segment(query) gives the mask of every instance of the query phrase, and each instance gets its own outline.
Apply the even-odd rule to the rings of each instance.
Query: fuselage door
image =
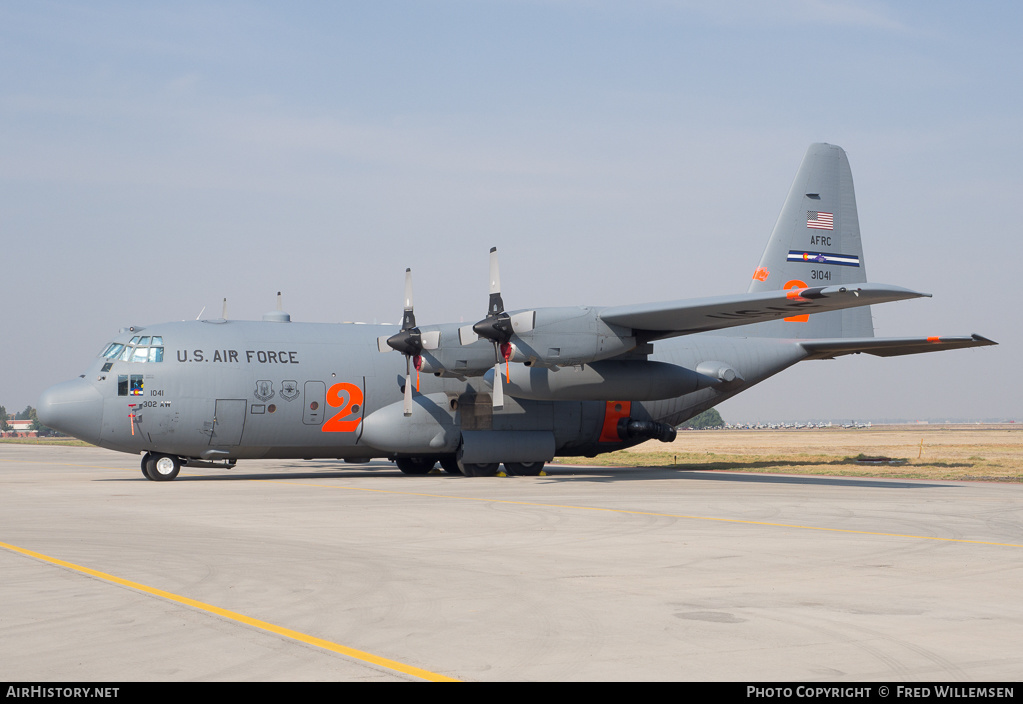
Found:
[[[209,445],[214,446],[238,446],[240,442],[244,425],[247,401],[243,399],[217,399],[215,409],[213,428]]]

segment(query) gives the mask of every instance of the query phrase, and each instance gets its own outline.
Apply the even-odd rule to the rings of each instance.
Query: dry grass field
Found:
[[[860,429],[734,430],[679,431],[677,440],[670,444],[651,441],[631,449],[591,458],[559,458],[558,463],[621,466],[674,466],[680,469],[870,477],[973,480],[1023,482],[1023,425],[965,425],[891,425]],[[899,462],[866,463],[861,458],[890,458]]]

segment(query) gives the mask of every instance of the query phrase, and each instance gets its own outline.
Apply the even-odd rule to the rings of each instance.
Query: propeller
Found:
[[[404,355],[406,359],[406,376],[404,392],[403,411],[405,417],[411,416],[412,391],[411,386],[411,367],[415,366],[417,373],[416,391],[419,392],[419,372],[422,366],[423,335],[416,325],[413,306],[413,299],[411,273],[411,269],[407,267],[405,277],[405,301],[403,311],[403,318],[401,330],[396,334],[386,338],[378,338],[378,346],[381,351],[386,351],[384,345]]]
[[[494,369],[493,409],[498,410],[503,409],[503,387],[500,368],[501,360],[505,363],[507,379],[510,384],[510,359],[514,351],[510,341],[514,333],[511,316],[505,311],[501,291],[498,260],[496,246],[490,249],[490,272],[489,305],[486,318],[471,326],[472,330],[477,336],[493,341],[497,359]]]

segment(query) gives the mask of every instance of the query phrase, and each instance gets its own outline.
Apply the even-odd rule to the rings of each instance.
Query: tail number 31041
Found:
[[[361,413],[364,400],[364,393],[356,384],[345,382],[333,384],[328,390],[326,398],[327,403],[330,407],[339,409],[337,413],[327,420],[322,427],[322,432],[354,432],[361,421]]]

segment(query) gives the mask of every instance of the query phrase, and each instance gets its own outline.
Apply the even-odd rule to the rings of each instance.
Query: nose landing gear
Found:
[[[170,481],[176,478],[180,470],[181,462],[178,457],[164,454],[152,453],[147,453],[142,457],[141,466],[143,475],[148,479],[154,481]]]

